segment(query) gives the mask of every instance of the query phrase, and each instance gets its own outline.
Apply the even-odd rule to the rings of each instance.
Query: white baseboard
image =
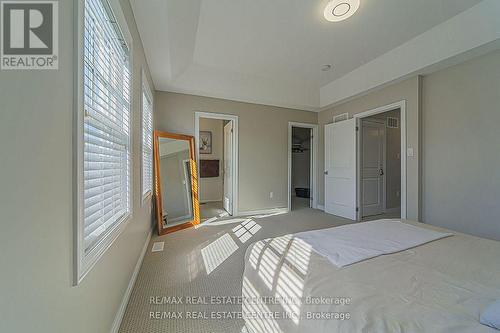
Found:
[[[148,234],[147,238],[143,246],[142,250],[135,267],[126,290],[119,308],[117,312],[111,329],[111,333],[117,333],[119,329],[127,306],[131,293],[139,272],[151,238],[152,237],[153,229],[151,229]]]
[[[324,211],[324,205],[319,205],[318,203],[317,208],[319,210]]]
[[[287,208],[272,208],[270,209],[257,210],[249,211],[245,211],[241,212],[241,210],[238,214],[238,216],[247,216],[251,215],[268,214],[285,213],[289,212]]]

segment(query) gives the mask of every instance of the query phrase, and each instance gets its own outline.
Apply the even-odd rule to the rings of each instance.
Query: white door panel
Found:
[[[356,119],[351,119],[341,122],[325,125],[325,212],[350,219],[356,220]]]

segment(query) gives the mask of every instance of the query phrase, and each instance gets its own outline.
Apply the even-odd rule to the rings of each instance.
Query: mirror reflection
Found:
[[[163,137],[159,137],[159,173],[161,184],[161,200],[162,220],[164,228],[170,227],[192,221],[194,218],[192,196],[191,170],[190,161],[190,145],[189,141]]]

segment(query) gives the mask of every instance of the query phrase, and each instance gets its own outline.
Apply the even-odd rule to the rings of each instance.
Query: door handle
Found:
[[[328,170],[324,171],[324,174],[327,175],[328,175]]]
[[[379,173],[380,176],[383,176],[384,174],[384,172],[382,168],[380,168]]]

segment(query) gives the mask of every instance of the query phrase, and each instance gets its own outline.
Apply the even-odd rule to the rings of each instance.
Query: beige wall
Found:
[[[423,78],[423,221],[454,230],[500,240],[500,134],[500,50],[487,55],[435,73]]]
[[[200,202],[217,201],[222,201],[223,193],[223,129],[224,121],[216,119],[200,118],[200,131],[210,131],[212,134],[212,154],[200,154],[200,159],[215,160],[219,160],[219,177],[200,178]]]
[[[194,135],[194,113],[198,111],[231,114],[239,116],[239,211],[248,211],[287,206],[287,134],[289,121],[313,123],[317,122],[317,113],[253,104],[189,95],[164,92],[156,92],[156,104],[155,125],[158,130]],[[269,192],[274,192],[274,197],[270,198]]]
[[[1,223],[0,242],[1,246],[0,257],[1,268],[0,279],[0,332],[32,332],[47,333],[62,332],[85,333],[109,333],[115,316],[151,226],[150,201],[142,205],[141,195],[140,108],[141,66],[148,72],[140,41],[128,1],[121,0],[134,42],[133,49],[133,82],[132,127],[133,217],[124,231],[79,285],[73,287],[73,191],[73,117],[75,96],[73,91],[74,73],[74,59],[73,38],[75,1],[59,1],[59,69],[50,71],[0,71],[0,200]]]
[[[367,94],[319,113],[318,120],[320,126],[318,162],[318,170],[319,204],[324,205],[324,125],[333,122],[333,116],[347,112],[351,115],[404,100],[406,101],[407,147],[412,147],[414,150],[414,157],[408,157],[407,164],[407,215],[409,219],[419,220],[419,193],[420,189],[419,182],[419,117],[420,100],[419,99],[420,83],[421,77],[414,77]]]

